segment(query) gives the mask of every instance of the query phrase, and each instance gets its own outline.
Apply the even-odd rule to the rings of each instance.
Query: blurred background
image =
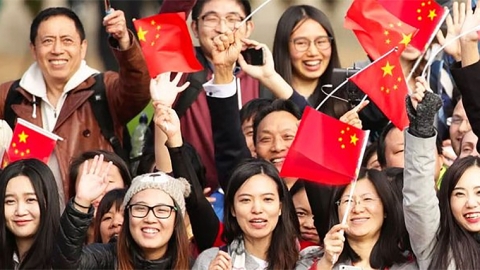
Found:
[[[88,48],[87,61],[89,65],[100,70],[104,70],[104,66],[100,56],[102,52],[98,44],[103,32],[99,32],[101,28],[101,6],[104,0],[0,0],[0,82],[19,78],[32,62],[29,47],[29,28],[34,15],[42,8],[54,6],[70,6],[75,10],[83,22],[87,34]],[[325,12],[330,19],[334,27],[341,60],[343,67],[352,66],[353,62],[365,59],[365,55],[352,32],[343,28],[343,22],[345,14],[352,0],[273,0],[253,17],[256,27],[251,38],[267,44],[271,47],[277,22],[283,12],[288,6],[298,4],[307,4],[315,6]],[[148,16],[157,13],[159,9],[159,0],[124,0],[125,9],[138,9],[142,17]],[[258,7],[265,0],[251,0],[252,8]],[[131,16],[127,12],[127,20],[131,20]],[[112,0],[112,7],[118,9],[121,7],[116,7]]]

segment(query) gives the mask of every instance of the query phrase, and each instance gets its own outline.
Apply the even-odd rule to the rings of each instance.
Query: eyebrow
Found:
[[[236,197],[244,196],[248,196],[253,197],[254,195],[247,193],[244,193],[240,194]],[[276,194],[272,193],[262,193],[264,194],[260,194],[260,196],[266,196],[270,195],[273,196]]]
[[[36,196],[36,193],[34,192],[28,192],[27,193],[23,193],[20,195],[26,196],[24,195],[31,196]],[[15,197],[15,195],[10,193],[11,194],[7,193],[6,193],[5,197]]]

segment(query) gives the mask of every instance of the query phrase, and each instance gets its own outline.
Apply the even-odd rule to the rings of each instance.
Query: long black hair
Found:
[[[256,175],[262,174],[267,176],[276,183],[281,205],[281,213],[277,225],[273,231],[270,245],[267,252],[268,269],[293,269],[298,259],[298,249],[296,246],[296,242],[299,235],[299,225],[294,206],[285,184],[278,174],[278,170],[270,163],[261,159],[248,159],[237,166],[230,178],[228,187],[225,194],[224,204],[224,231],[222,237],[227,244],[231,243],[236,239],[243,237],[243,232],[232,212],[234,205],[234,198],[236,193],[247,180]]]
[[[5,198],[7,185],[11,179],[20,176],[24,176],[29,179],[34,189],[40,212],[40,222],[31,246],[20,260],[19,269],[51,269],[52,255],[55,239],[55,235],[59,227],[60,219],[60,208],[58,191],[55,179],[53,174],[47,165],[36,159],[24,159],[9,164],[0,175],[0,202],[3,204],[0,207],[0,216],[5,221],[0,223],[0,269],[14,269],[13,254],[18,252],[16,242],[15,235],[6,227],[5,216]]]
[[[379,269],[388,268],[395,264],[402,264],[408,261],[406,256],[404,255],[403,242],[404,233],[406,232],[402,206],[398,197],[392,186],[389,182],[384,172],[372,169],[372,170],[361,169],[359,174],[358,181],[371,181],[376,190],[383,206],[385,217],[381,229],[379,238],[370,253],[370,266],[375,269]],[[354,263],[361,260],[360,256],[355,252],[349,244],[347,235],[342,253],[339,257],[339,262],[350,260]],[[338,207],[334,207],[330,220],[330,225],[332,226],[339,223]],[[342,196],[346,189],[346,185],[336,190],[334,197],[334,201],[338,201]]]
[[[480,251],[478,242],[475,238],[478,232],[469,232],[459,224],[453,215],[451,208],[450,201],[453,191],[460,179],[467,169],[474,167],[480,167],[480,157],[467,156],[461,159],[458,159],[448,168],[443,177],[442,184],[437,194],[439,202],[440,214],[440,224],[437,235],[437,242],[432,253],[431,257],[434,258],[431,262],[430,269],[446,269],[454,261],[456,269],[480,269]]]

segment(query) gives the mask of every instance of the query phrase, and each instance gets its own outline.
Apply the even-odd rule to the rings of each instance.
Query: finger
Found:
[[[211,191],[211,188],[209,187],[203,189],[203,194],[206,195]]]
[[[89,162],[89,160],[85,160],[82,172],[82,175],[84,175],[88,174]]]
[[[97,163],[95,167],[95,175],[100,175],[101,169],[102,165],[103,167],[104,156],[105,155],[101,154],[98,159]]]
[[[112,160],[111,162],[110,160],[107,165],[102,174],[102,178],[104,179],[104,182],[109,182],[105,179],[107,179],[107,176],[113,164]]]
[[[90,169],[89,173],[92,174],[94,174],[97,163],[99,157],[100,156],[96,155],[93,160],[91,166],[90,164]]]
[[[457,25],[459,22],[459,13],[458,2],[456,1],[455,0],[452,7],[453,11],[453,23]]]
[[[364,109],[370,102],[369,100],[364,100],[363,102],[358,105],[354,108],[354,112],[357,113]]]
[[[466,12],[466,8],[468,8],[468,10],[470,13],[472,9],[471,5],[471,1],[469,0],[465,2],[468,2],[467,6],[466,6],[464,2],[460,3],[459,9],[459,13],[458,18],[459,16],[458,23],[459,24],[463,24],[463,23],[465,20]]]
[[[246,62],[242,54],[239,54],[238,59],[237,61],[241,68],[243,69],[247,68],[248,69],[249,64]]]
[[[182,92],[190,86],[190,82],[189,81],[185,82],[181,87],[180,85],[177,89],[178,92]]]
[[[183,75],[183,73],[182,72],[178,72],[175,77],[173,81],[172,82],[173,85],[178,85],[179,82]]]

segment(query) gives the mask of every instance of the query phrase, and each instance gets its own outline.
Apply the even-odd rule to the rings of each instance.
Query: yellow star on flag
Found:
[[[18,135],[19,139],[19,142],[27,143],[26,138],[27,140],[28,136],[23,130],[22,133]]]
[[[401,41],[400,40],[400,44],[404,44],[406,46],[411,42],[412,34],[413,33],[411,33],[407,35],[406,35],[402,33],[402,37],[403,37]]]
[[[429,17],[432,22],[437,15],[436,12],[436,10],[430,10],[429,13],[428,17]]]
[[[140,41],[146,41],[146,38],[145,37],[148,32],[148,31],[143,30],[142,27],[140,27],[137,34]]]
[[[387,62],[385,66],[380,69],[382,69],[384,73],[383,72],[383,77],[385,77],[388,73],[388,75],[393,76],[392,70],[396,67],[391,65],[390,64],[387,60]]]
[[[356,135],[357,134],[354,134],[350,136],[350,143],[354,145],[356,145],[356,144],[359,139]]]

